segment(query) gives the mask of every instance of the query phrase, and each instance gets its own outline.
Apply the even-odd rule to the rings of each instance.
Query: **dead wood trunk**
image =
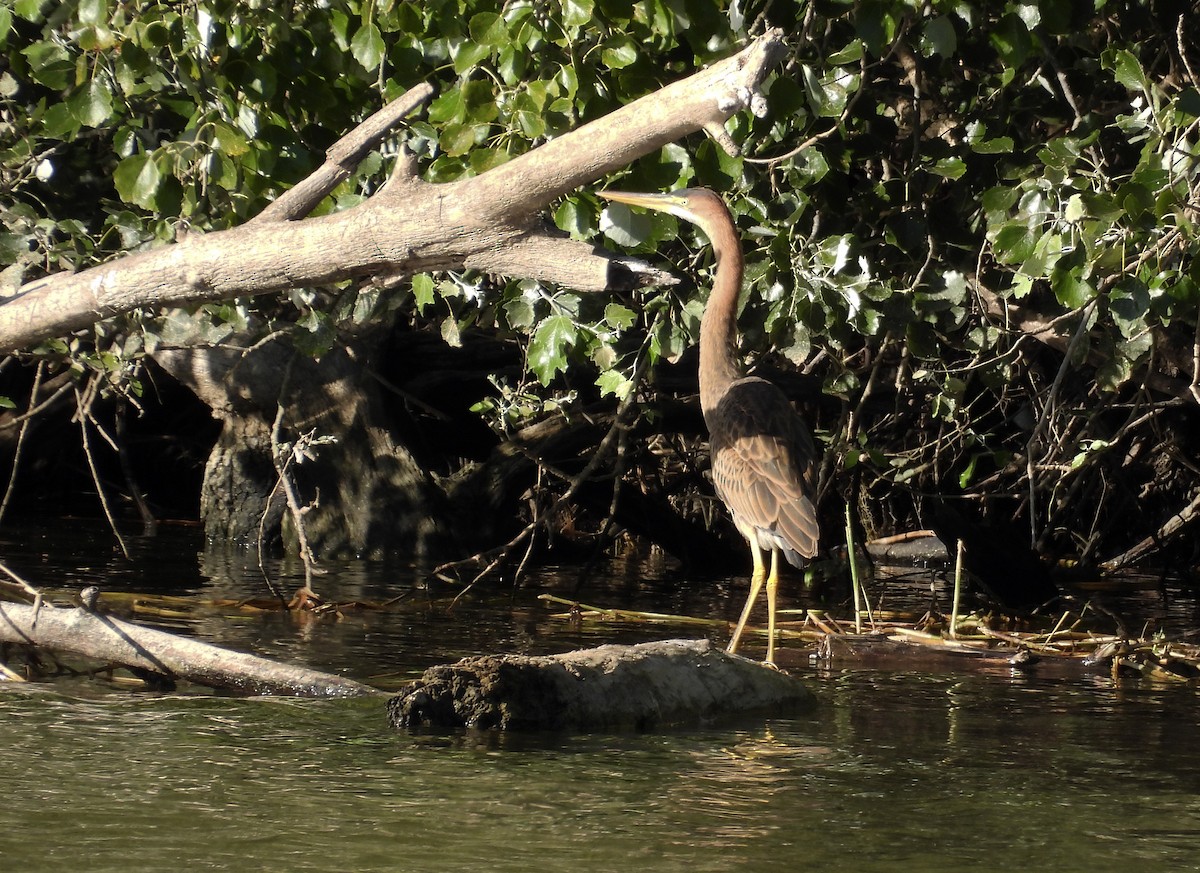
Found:
[[[210,687],[232,689],[248,693],[316,697],[355,697],[377,694],[376,690],[350,679],[305,668],[277,663],[257,656],[232,651],[78,608],[40,607],[0,602],[0,642],[29,645],[70,653],[172,679],[183,679]]]
[[[228,348],[162,350],[155,355],[158,363],[197,394],[223,422],[223,431],[206,468],[201,507],[206,532],[212,539],[252,544],[277,538],[294,550],[297,537],[289,525],[280,473],[281,462],[292,452],[288,473],[306,510],[303,514],[308,543],[317,557],[381,557],[388,552],[402,552],[417,560],[440,557],[448,534],[449,508],[444,495],[407,450],[394,438],[379,395],[380,385],[371,375],[375,344],[370,337],[348,341],[317,360],[296,351],[287,337],[283,335],[236,352]],[[321,441],[307,455],[295,447],[306,434]]]
[[[813,705],[813,695],[800,680],[755,662],[714,649],[708,641],[675,640],[628,646],[609,645],[547,657],[498,655],[469,658],[455,664],[432,667],[388,702],[390,722],[397,728],[426,726],[444,728],[464,726],[481,729],[595,731],[627,728],[642,729],[697,723],[738,714],[791,711]]]

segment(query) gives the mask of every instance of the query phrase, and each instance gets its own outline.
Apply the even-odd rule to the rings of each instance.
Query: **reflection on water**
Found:
[[[0,687],[0,768],[6,775],[0,841],[5,870],[255,870],[731,871],[1045,870],[1192,869],[1200,856],[1200,759],[1192,752],[1199,713],[1193,686],[1114,685],[1109,676],[1044,664],[1025,674],[998,668],[861,669],[838,661],[819,670],[802,667],[821,703],[810,715],[664,733],[585,736],[394,733],[388,728],[381,701],[308,701],[127,693],[84,680],[47,687]],[[188,631],[229,645],[328,669],[396,682],[432,663],[486,651],[545,651],[662,636],[662,628],[611,624],[570,628],[549,620],[534,588],[463,600],[453,611],[396,567],[349,565],[333,569],[326,586],[344,596],[381,599],[407,589],[412,593],[395,612],[347,612],[341,621],[202,614],[187,623]],[[194,538],[137,544],[146,563],[127,564],[98,539],[92,549],[0,541],[6,562],[35,581],[59,577],[73,561],[71,583],[228,596],[257,593],[257,566],[231,555],[197,564]],[[669,609],[696,614],[739,607],[740,588],[671,591]],[[622,576],[604,598],[627,606],[653,593],[654,582]]]

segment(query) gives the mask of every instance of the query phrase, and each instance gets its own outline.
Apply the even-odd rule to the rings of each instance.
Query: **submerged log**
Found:
[[[353,697],[379,694],[377,690],[349,679],[226,649],[96,613],[84,608],[62,608],[45,605],[40,607],[0,602],[0,642],[36,646],[59,652],[67,652],[129,668],[137,674],[150,673],[170,680],[183,679],[210,687],[233,689],[248,693],[314,697]]]
[[[552,656],[491,655],[465,659],[455,664],[432,667],[388,702],[388,713],[394,727],[470,727],[482,729],[595,731],[628,728],[641,729],[702,722],[725,716],[755,712],[789,711],[812,706],[813,695],[801,681],[756,662],[713,648],[708,641],[673,640],[629,646],[609,645]]]

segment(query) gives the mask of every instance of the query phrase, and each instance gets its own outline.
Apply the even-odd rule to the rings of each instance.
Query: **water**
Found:
[[[331,701],[226,697],[190,689],[171,695],[126,691],[86,679],[0,688],[0,766],[6,790],[0,818],[0,856],[10,870],[109,870],[676,871],[1106,870],[1200,868],[1200,758],[1194,750],[1199,711],[1195,687],[1113,682],[1106,674],[1042,663],[1032,672],[925,661],[916,670],[899,661],[866,668],[847,659],[817,671],[798,660],[820,702],[810,715],[654,733],[578,736],[395,732],[388,728],[381,700]],[[181,622],[187,631],[218,642],[394,686],[429,664],[484,651],[543,651],[664,636],[663,628],[608,624],[575,628],[550,618],[532,589],[464,601],[452,612],[415,590],[400,612],[349,612],[341,622],[203,613]],[[253,585],[257,568],[206,558],[211,577],[198,571],[194,553],[169,537],[138,545],[158,561],[131,565],[74,549],[41,549],[29,538],[0,544],[10,565],[72,575],[71,584],[148,585],[154,576],[204,597]],[[335,569],[324,588],[342,586],[365,598],[409,584],[396,569],[348,565]],[[737,610],[738,588],[717,586],[698,593],[675,592],[676,605]],[[654,581],[615,579],[603,599],[654,593]]]

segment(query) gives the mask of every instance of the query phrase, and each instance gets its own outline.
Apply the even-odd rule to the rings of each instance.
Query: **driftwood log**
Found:
[[[396,728],[415,727],[585,731],[652,728],[697,723],[749,712],[792,711],[812,706],[812,694],[800,680],[739,656],[726,654],[706,641],[673,640],[629,646],[609,645],[552,656],[492,655],[465,659],[455,664],[432,667],[388,702],[389,719]]]
[[[281,663],[155,630],[81,608],[63,608],[46,605],[36,606],[0,602],[0,643],[29,645],[78,655],[173,680],[182,679],[210,687],[238,690],[245,693],[316,697],[356,697],[378,694],[378,690],[343,677]]]

